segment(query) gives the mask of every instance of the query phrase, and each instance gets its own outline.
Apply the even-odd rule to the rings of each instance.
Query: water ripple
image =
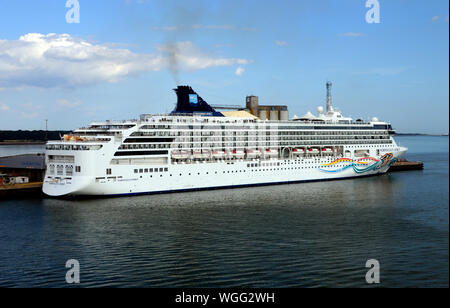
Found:
[[[379,177],[354,180],[214,191],[108,199],[96,199],[79,201],[47,199],[0,201],[0,287],[65,287],[66,260],[74,258],[81,262],[81,287],[365,287],[366,260],[374,258],[380,261],[382,286],[393,287],[435,286],[448,287],[448,154],[431,156],[426,154],[426,171],[415,173],[398,173]],[[446,172],[441,171],[446,161]]]

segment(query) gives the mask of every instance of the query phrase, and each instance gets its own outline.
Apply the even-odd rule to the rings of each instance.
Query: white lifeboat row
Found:
[[[242,159],[246,157],[249,158],[255,158],[260,157],[263,153],[259,150],[256,149],[252,150],[246,150],[248,151],[240,150],[227,151],[217,150],[212,151],[208,150],[193,150],[192,154],[188,151],[180,150],[172,151],[172,158],[177,160],[194,159],[207,159],[212,158],[216,159],[231,158],[235,158]],[[274,149],[268,149],[265,153],[266,157],[274,157],[278,156],[278,150]]]
[[[177,160],[196,159],[207,159],[212,158],[216,159],[235,158],[242,159],[246,157],[249,158],[257,158],[262,156],[264,151],[264,157],[270,157],[268,158],[278,157],[279,151],[276,149],[267,149],[262,152],[257,149],[250,149],[245,151],[243,150],[224,151],[220,150],[194,150],[191,155],[191,151],[179,150],[172,151],[172,158]],[[333,149],[330,147],[308,147],[304,148],[296,148],[292,149],[292,154],[297,156],[302,155],[330,155],[334,153]]]
[[[302,155],[306,154],[313,155],[317,155],[321,153],[324,154],[328,155],[329,154],[333,154],[333,149],[329,147],[320,148],[318,147],[309,147],[307,148],[296,148],[292,150],[293,155]]]

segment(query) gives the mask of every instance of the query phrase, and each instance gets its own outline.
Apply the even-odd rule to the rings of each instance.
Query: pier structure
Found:
[[[0,157],[0,197],[20,196],[24,196],[23,193],[27,195],[34,194],[41,194],[44,174],[45,174],[45,154],[25,154],[23,155],[19,155],[3,157]]]

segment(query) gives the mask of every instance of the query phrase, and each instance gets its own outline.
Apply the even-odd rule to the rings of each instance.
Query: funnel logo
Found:
[[[189,101],[190,105],[198,105],[198,98],[197,94],[189,94]]]

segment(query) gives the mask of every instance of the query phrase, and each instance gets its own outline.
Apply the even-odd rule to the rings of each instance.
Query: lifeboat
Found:
[[[318,148],[308,148],[308,149],[307,153],[313,155],[319,154],[320,152]]]
[[[295,155],[303,155],[305,152],[306,151],[302,148],[297,148],[293,149],[292,153]]]
[[[173,151],[172,154],[172,158],[174,159],[181,160],[185,160],[189,158],[189,153],[186,151]]]
[[[230,150],[226,150],[224,156],[226,158],[231,158],[232,156],[232,152]]]
[[[332,154],[333,152],[332,148],[326,147],[324,148],[322,148],[322,153],[325,154]]]
[[[210,158],[211,151],[209,150],[203,150],[202,153],[202,158],[205,159],[206,159]]]
[[[173,159],[180,159],[180,156],[181,152],[179,151],[172,151],[171,155]]]
[[[212,152],[212,154],[213,158],[218,159],[224,158],[225,157],[225,153],[224,151],[220,151],[216,150]]]
[[[259,150],[255,150],[251,149],[252,150],[248,150],[247,153],[247,157],[249,158],[253,158],[260,157],[261,153]]]
[[[209,153],[205,153],[205,151],[202,152],[201,150],[194,150],[193,154],[193,158],[196,159],[204,159],[209,157]]]
[[[278,150],[274,149],[266,149],[266,156],[271,157],[279,156],[278,155]]]
[[[242,150],[233,150],[232,152],[232,156],[240,159],[243,158],[244,158],[245,154],[246,153]]]

